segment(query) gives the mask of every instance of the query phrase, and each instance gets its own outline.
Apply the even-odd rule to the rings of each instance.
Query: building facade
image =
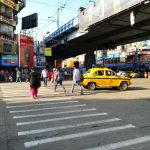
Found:
[[[19,66],[19,60],[18,49],[17,38],[14,32],[16,30],[17,22],[18,24],[18,19],[17,14],[25,7],[26,3],[26,1],[24,0],[0,0],[0,82],[7,82],[14,81],[15,79],[15,68]]]
[[[17,40],[15,35],[14,32],[16,28],[18,21],[18,19],[17,15],[19,11],[20,12],[25,6],[25,0],[0,0],[0,67],[2,68],[13,67],[18,66],[18,51]]]

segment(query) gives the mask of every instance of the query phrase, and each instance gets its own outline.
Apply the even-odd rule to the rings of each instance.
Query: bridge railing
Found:
[[[50,35],[49,36],[45,38],[44,43],[46,43],[51,40],[55,39],[56,37],[60,37],[64,34],[62,33],[68,32],[76,28],[78,24],[78,17],[74,18],[59,28]]]

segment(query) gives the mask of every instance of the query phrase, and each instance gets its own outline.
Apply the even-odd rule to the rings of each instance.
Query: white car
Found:
[[[117,76],[128,76],[128,74],[127,73],[123,71],[119,71],[118,73],[117,71]]]

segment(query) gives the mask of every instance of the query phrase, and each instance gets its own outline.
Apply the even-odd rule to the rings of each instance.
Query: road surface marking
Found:
[[[39,102],[48,101],[46,102],[53,101],[65,100],[69,99],[67,100],[73,99],[69,97],[63,98],[57,97],[59,98],[54,97],[56,98],[47,97],[46,100],[41,99],[43,100],[39,99],[38,100],[38,101],[33,100],[35,101],[32,100],[28,101],[30,100],[22,99],[22,98],[19,100],[24,100],[26,101],[21,101],[17,102],[19,101],[15,101],[9,99],[5,99],[7,105],[11,104],[15,104],[19,103],[17,104],[24,103],[28,103]],[[26,98],[31,99],[29,97]],[[43,97],[38,97],[41,98]],[[16,98],[14,99],[16,100]]]
[[[150,141],[150,134],[149,136],[145,136],[138,138],[128,140],[119,142],[118,143],[114,143],[102,146],[89,149],[86,150],[113,150],[129,146],[137,144],[139,144]]]
[[[23,110],[13,111],[8,111],[11,113],[16,113],[29,112],[39,111],[44,110],[48,110],[59,109],[68,108],[79,107],[86,106],[86,104],[82,104],[80,105],[72,105],[66,106],[52,107],[48,108],[34,109],[30,109],[26,110],[28,109]]]
[[[58,112],[46,113],[31,115],[17,116],[13,116],[14,119],[23,118],[29,118],[43,116],[47,116],[61,114],[66,114],[70,113],[81,112],[94,111],[96,110],[96,108],[93,108],[89,109],[84,109],[69,111]]]
[[[53,131],[66,129],[73,128],[75,128],[85,126],[95,125],[100,124],[112,122],[118,121],[122,120],[118,118],[113,118],[111,119],[102,120],[98,121],[95,121],[83,123],[70,125],[60,126],[49,128],[34,130],[26,131],[18,132],[18,136],[28,135],[32,134],[36,134],[41,133]]]
[[[58,121],[72,119],[84,118],[89,117],[93,117],[98,116],[109,115],[106,113],[97,113],[93,114],[80,115],[65,117],[54,118],[50,119],[40,120],[28,122],[22,122],[16,123],[17,126],[26,125],[34,124],[41,123],[50,122],[54,121]]]
[[[92,135],[96,135],[104,133],[111,132],[119,130],[122,130],[131,128],[135,128],[136,127],[131,124],[128,125],[123,126],[119,126],[103,129],[95,130],[87,132],[82,132],[74,134],[72,134],[61,136],[53,137],[44,139],[31,141],[27,142],[24,143],[25,147],[27,148],[40,145],[42,144],[55,142],[58,141],[66,140],[71,139],[83,137]]]
[[[76,103],[79,101],[66,101],[62,102],[55,102],[51,103],[53,102],[47,103],[41,103],[28,105],[22,105],[10,106],[5,107],[7,108],[14,108],[27,107],[39,106],[46,105],[52,105],[59,104],[72,103]]]

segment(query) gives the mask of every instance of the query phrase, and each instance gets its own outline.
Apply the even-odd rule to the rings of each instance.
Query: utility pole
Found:
[[[59,0],[58,0],[58,4],[57,15],[57,30],[59,27],[59,10],[60,12],[59,4]]]

